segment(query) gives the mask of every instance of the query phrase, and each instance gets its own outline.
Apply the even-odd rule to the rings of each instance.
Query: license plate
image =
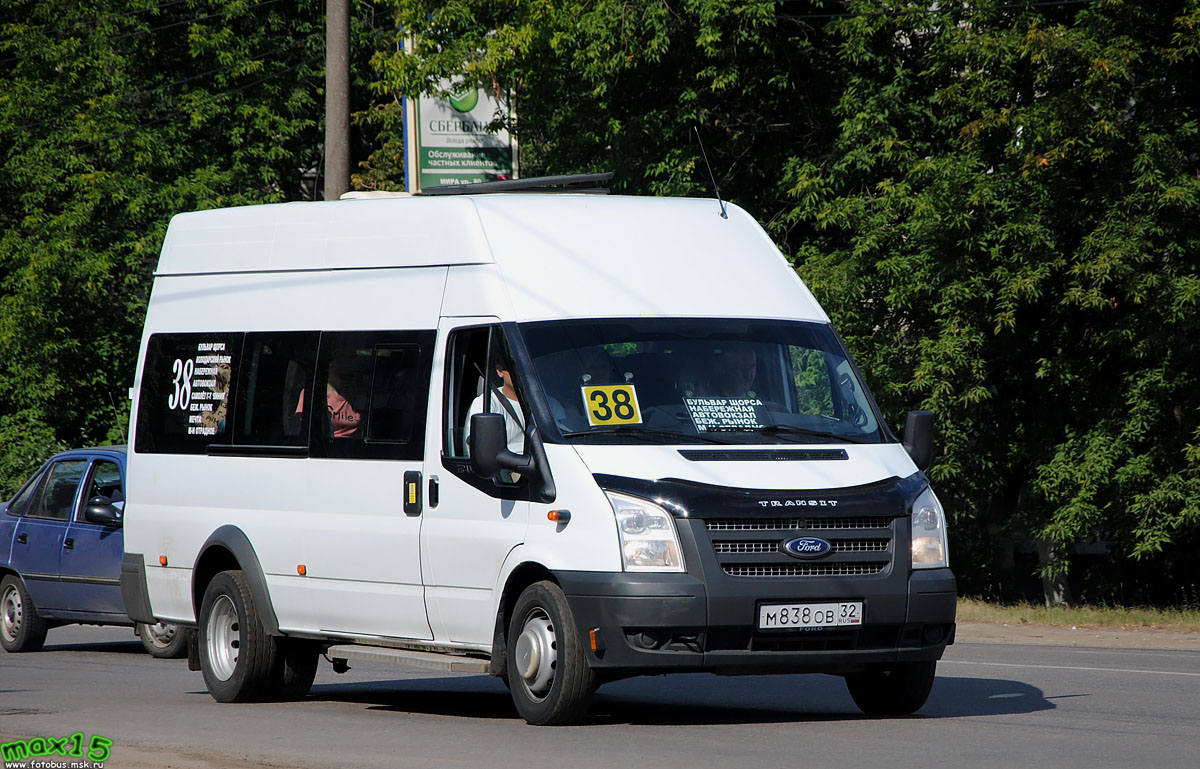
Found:
[[[863,602],[832,602],[826,603],[771,605],[760,605],[758,624],[759,630],[790,629],[817,629],[844,626],[856,626],[862,624]]]

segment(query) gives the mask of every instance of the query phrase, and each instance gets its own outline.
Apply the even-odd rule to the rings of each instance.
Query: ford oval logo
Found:
[[[803,559],[813,559],[823,557],[831,552],[832,546],[828,541],[814,537],[800,537],[782,543],[782,550],[791,556]]]

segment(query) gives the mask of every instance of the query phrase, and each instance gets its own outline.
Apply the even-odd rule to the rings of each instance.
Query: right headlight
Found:
[[[913,504],[911,516],[911,561],[913,569],[944,568],[948,567],[948,548],[945,517],[942,506],[931,488],[926,488]]]
[[[605,492],[615,513],[624,570],[634,572],[684,572],[685,568],[679,543],[672,516],[663,508],[646,500],[614,492]]]

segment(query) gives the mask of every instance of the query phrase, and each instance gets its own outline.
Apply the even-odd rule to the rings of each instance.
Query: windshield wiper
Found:
[[[867,441],[842,434],[794,426],[776,424],[766,426],[756,431],[760,434],[769,436],[780,437],[791,435],[832,439],[838,441],[859,444]]]
[[[686,434],[672,431],[625,425],[611,429],[599,430],[583,430],[567,432],[562,434],[564,438],[569,438],[583,436],[603,436],[612,435],[642,438],[659,438],[668,440],[672,442],[701,442],[724,445],[730,445],[729,442],[707,436]]]

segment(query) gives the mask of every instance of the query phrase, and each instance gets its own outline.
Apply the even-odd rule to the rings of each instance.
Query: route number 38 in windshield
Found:
[[[642,420],[634,386],[630,384],[620,384],[616,385],[602,385],[584,386],[582,390],[585,408],[590,426],[602,426],[632,424],[640,424]]]

